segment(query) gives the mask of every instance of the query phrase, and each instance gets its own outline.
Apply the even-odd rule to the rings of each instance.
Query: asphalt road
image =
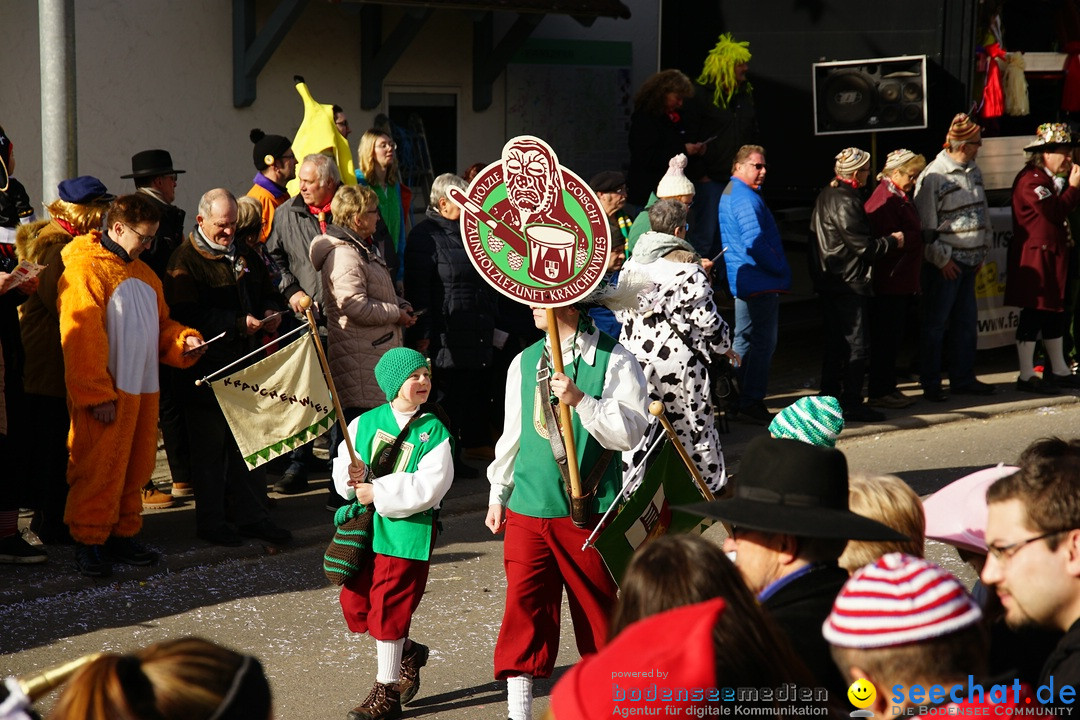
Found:
[[[275,513],[298,530],[296,546],[281,551],[254,543],[241,549],[189,548],[178,539],[190,520],[190,506],[148,516],[144,533],[152,544],[168,553],[164,564],[154,569],[121,568],[110,581],[91,582],[72,572],[62,551],[47,565],[29,567],[0,566],[0,674],[29,674],[96,650],[124,651],[167,638],[195,633],[261,657],[272,682],[278,719],[341,718],[368,693],[375,673],[374,643],[369,637],[349,634],[341,617],[336,592],[321,574],[321,555],[328,533],[322,494],[313,490],[309,495],[279,499]],[[482,480],[462,484],[468,491],[444,517],[445,528],[434,557],[427,593],[414,620],[411,636],[433,647],[431,658],[422,675],[423,688],[403,717],[482,720],[505,717],[504,690],[493,683],[491,660],[505,595],[500,542],[482,526]],[[1045,435],[1073,435],[1080,426],[1080,404],[1038,405],[998,415],[975,409],[953,410],[971,418],[909,429],[873,428],[841,437],[852,470],[898,474],[924,495],[973,469],[1014,459],[1031,440]],[[972,583],[974,579],[949,548],[933,544],[929,555]],[[564,632],[558,667],[563,670],[578,658],[570,632]],[[550,682],[540,682],[536,688],[538,717],[546,705]],[[739,433],[751,433],[745,426],[724,439],[734,449],[742,444]],[[54,699],[47,697],[38,707],[46,710]],[[708,534],[719,540],[721,530],[715,526]]]

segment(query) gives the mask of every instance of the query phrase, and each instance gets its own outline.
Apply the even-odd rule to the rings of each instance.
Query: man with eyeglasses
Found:
[[[268,135],[257,128],[251,131],[250,138],[253,143],[253,160],[257,172],[253,180],[253,185],[246,195],[259,201],[262,211],[262,227],[259,237],[259,242],[266,242],[271,231],[275,209],[290,198],[285,185],[295,177],[297,160],[288,138],[278,135]]]
[[[1009,627],[1038,626],[1065,632],[1052,654],[1046,660],[1040,676],[1040,685],[1054,684],[1054,701],[1060,699],[1056,689],[1080,684],[1080,439],[1045,438],[1034,442],[1021,455],[1016,473],[998,480],[988,489],[986,497],[988,508],[986,539],[988,554],[980,579],[998,593]]]
[[[117,198],[110,206],[103,231],[94,230],[69,242],[62,252],[65,269],[58,283],[58,311],[71,423],[67,480],[70,487],[64,519],[76,544],[76,562],[80,573],[94,578],[110,575],[113,561],[134,565],[150,565],[159,557],[135,539],[142,526],[140,491],[149,480],[156,462],[159,383],[158,362],[182,368],[195,362],[204,342],[197,331],[170,319],[159,278],[139,258],[155,240],[159,217],[157,207],[141,192]]]
[[[774,418],[765,405],[768,375],[777,340],[779,295],[790,291],[792,276],[775,219],[764,203],[760,190],[767,173],[764,147],[744,144],[737,152],[733,162],[731,179],[725,188],[719,202],[718,216],[725,253],[725,263],[729,285],[735,300],[734,350],[742,359],[737,371],[741,387],[737,419],[766,426]]]
[[[975,278],[990,246],[993,233],[989,220],[987,199],[980,170],[975,162],[981,143],[981,128],[963,112],[955,116],[949,129],[943,150],[927,165],[916,183],[914,201],[919,213],[925,240],[922,286],[924,308],[920,354],[920,385],[927,400],[938,402],[947,400],[948,396],[941,386],[942,347],[947,328],[949,337],[949,390],[954,394],[985,396],[995,393],[994,386],[977,380],[974,368],[977,342]]]

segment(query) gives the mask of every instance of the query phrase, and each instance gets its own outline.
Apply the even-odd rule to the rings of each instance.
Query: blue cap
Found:
[[[94,176],[80,176],[61,181],[58,185],[59,198],[64,201],[75,204],[85,204],[110,202],[116,197],[109,193],[103,183]]]

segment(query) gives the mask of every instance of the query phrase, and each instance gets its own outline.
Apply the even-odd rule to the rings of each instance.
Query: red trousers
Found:
[[[340,593],[340,601],[346,622],[351,632],[359,633],[369,632],[375,640],[392,641],[407,638],[412,618],[423,596],[430,567],[430,561],[411,560],[378,554],[374,554],[364,568],[355,576],[346,581]]]
[[[495,676],[497,680],[524,674],[549,678],[554,667],[559,646],[562,593],[565,585],[578,650],[582,656],[595,652],[606,643],[609,616],[615,602],[617,587],[596,549],[580,550],[591,530],[576,528],[570,518],[533,518],[507,510],[504,546],[504,565],[507,578],[507,593],[504,615],[494,655]]]

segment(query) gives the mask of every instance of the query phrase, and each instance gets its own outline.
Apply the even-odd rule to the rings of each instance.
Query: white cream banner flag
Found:
[[[336,419],[331,395],[324,378],[310,332],[306,333],[272,355],[241,370],[214,380],[210,383],[248,467],[253,469],[308,442],[326,431]]]

